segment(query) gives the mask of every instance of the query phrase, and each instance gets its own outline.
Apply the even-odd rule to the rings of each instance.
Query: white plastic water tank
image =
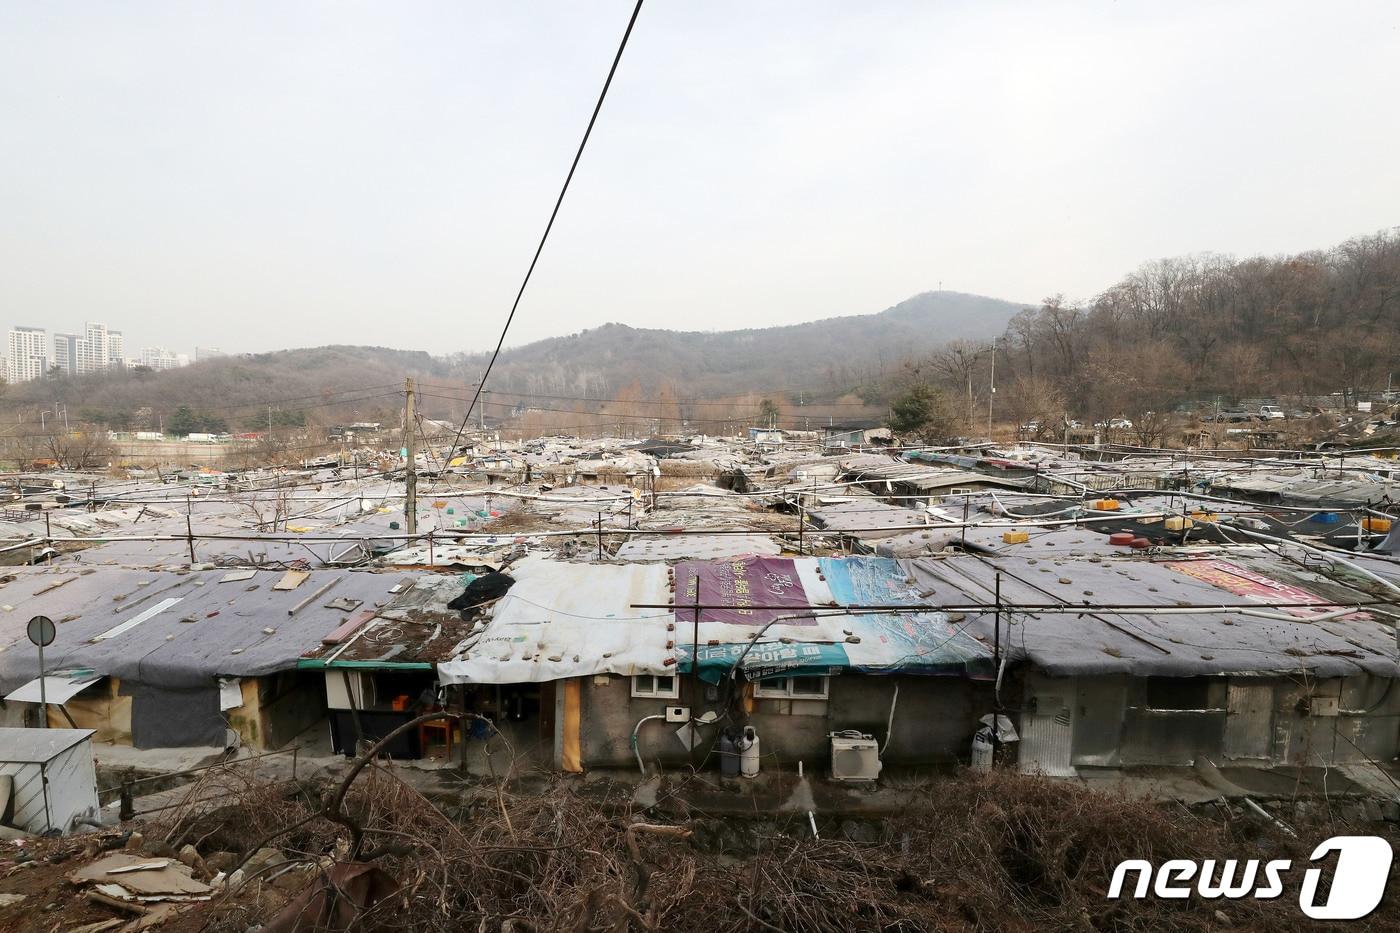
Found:
[[[751,778],[758,776],[760,768],[760,741],[753,726],[746,726],[742,735],[735,743],[740,755],[740,773],[742,777]]]

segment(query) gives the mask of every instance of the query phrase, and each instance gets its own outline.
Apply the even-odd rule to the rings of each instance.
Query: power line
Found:
[[[539,259],[599,114],[644,1],[637,0],[584,133],[539,243],[516,296],[495,348],[480,379],[449,452],[455,450],[501,350],[523,295]]]

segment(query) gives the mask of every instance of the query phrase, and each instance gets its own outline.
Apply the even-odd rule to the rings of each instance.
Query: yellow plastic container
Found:
[[[1361,525],[1364,530],[1374,533],[1386,533],[1390,532],[1393,526],[1393,521],[1387,518],[1367,516],[1362,518]]]
[[[1008,531],[1003,533],[1002,539],[1005,544],[1022,544],[1029,542],[1029,533],[1025,531]]]
[[[1092,507],[1096,510],[1101,511],[1116,511],[1120,509],[1121,505],[1119,501],[1115,499],[1099,499],[1094,502]]]
[[[1165,529],[1169,531],[1182,531],[1191,528],[1196,523],[1190,518],[1179,516],[1170,516],[1165,519],[1164,524]]]

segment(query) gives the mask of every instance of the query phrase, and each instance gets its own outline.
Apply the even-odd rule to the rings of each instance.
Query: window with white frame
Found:
[[[827,699],[829,678],[825,676],[786,676],[788,677],[766,678],[755,683],[754,697],[759,698],[786,699]]]
[[[679,697],[679,684],[677,678],[671,675],[662,675],[645,674],[633,676],[631,696],[638,698],[656,698],[675,699]]]

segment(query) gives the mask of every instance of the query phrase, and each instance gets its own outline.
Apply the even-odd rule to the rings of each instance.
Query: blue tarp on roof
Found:
[[[992,669],[992,650],[944,612],[882,614],[875,612],[850,616],[851,631],[860,637],[862,646],[871,639],[880,645],[878,652],[861,651],[852,662],[852,668],[867,673],[912,673],[917,674],[990,673]],[[820,558],[819,567],[838,606],[909,605],[929,602],[913,585],[897,560],[875,557]]]

